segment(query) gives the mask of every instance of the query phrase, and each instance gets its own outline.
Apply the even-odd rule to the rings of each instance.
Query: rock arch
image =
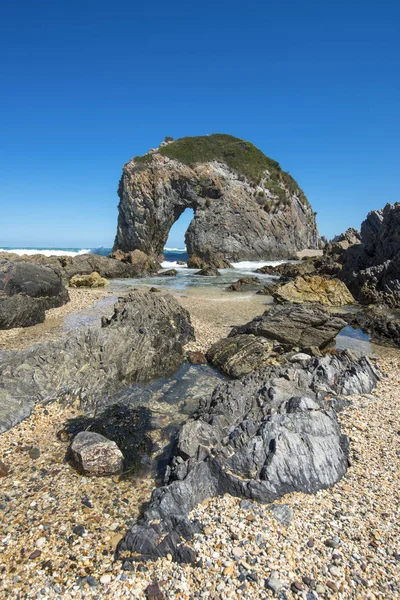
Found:
[[[319,239],[314,214],[304,195],[291,177],[287,174],[277,183],[273,181],[268,170],[263,173],[263,177],[256,183],[224,163],[214,160],[192,164],[187,164],[164,155],[160,149],[142,157],[136,157],[124,166],[118,192],[120,200],[117,232],[114,248],[126,251],[138,249],[154,256],[161,256],[171,228],[187,207],[193,209],[194,217],[187,230],[185,240],[189,256],[207,260],[211,253],[232,260],[254,260],[289,257],[298,249],[318,247]],[[276,173],[283,173],[277,162]]]

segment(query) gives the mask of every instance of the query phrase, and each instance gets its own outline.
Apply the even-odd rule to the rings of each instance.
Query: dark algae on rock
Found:
[[[303,248],[318,248],[319,238],[314,214],[303,192],[293,178],[280,167],[279,163],[267,157],[251,143],[228,135],[213,134],[208,136],[188,137],[166,143],[142,157],[135,157],[124,166],[118,192],[120,198],[117,233],[113,249],[125,252],[138,249],[151,256],[160,256],[167,240],[170,229],[186,208],[193,208],[195,215],[186,233],[186,245],[190,260],[197,259],[200,268],[210,263],[209,256],[216,253],[220,258],[212,265],[220,269],[224,260],[249,260],[286,257]]]

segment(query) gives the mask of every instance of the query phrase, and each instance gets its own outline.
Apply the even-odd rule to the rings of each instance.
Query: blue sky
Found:
[[[111,246],[116,230],[118,181],[123,163],[157,145],[167,134],[176,137],[224,132],[252,141],[298,180],[317,213],[321,234],[332,236],[350,226],[358,226],[368,211],[398,200],[398,178],[400,151],[400,72],[399,3],[392,2],[352,1],[328,3],[318,1],[254,2],[219,1],[152,3],[89,1],[25,1],[3,3],[0,15],[0,246]],[[177,225],[169,245],[182,245],[184,225]]]

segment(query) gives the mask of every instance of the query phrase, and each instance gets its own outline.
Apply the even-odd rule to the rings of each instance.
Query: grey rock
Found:
[[[60,272],[46,266],[15,261],[0,259],[0,329],[10,329],[16,327],[27,327],[45,321],[45,311],[51,308],[61,306],[69,300],[69,296],[67,290],[63,284]]]
[[[400,203],[388,204],[382,210],[370,212],[361,227],[361,244],[349,248],[343,256],[343,268],[339,276],[346,284],[357,300],[364,304],[372,304],[383,303],[392,308],[400,307],[400,242],[398,233],[400,226]]]
[[[312,361],[312,357],[310,355],[303,353],[297,353],[290,357],[290,362],[294,363],[298,363],[302,366],[306,366]]]
[[[291,348],[295,347],[304,348],[314,347],[323,348],[329,345],[342,328],[346,326],[346,322],[338,317],[331,314],[319,305],[285,305],[283,306],[273,306],[261,316],[257,317],[245,325],[233,328],[228,337],[244,334],[250,334],[274,340]]]
[[[82,473],[86,475],[99,476],[110,475],[122,471],[124,458],[122,453],[115,442],[108,439],[97,433],[89,431],[84,431],[77,434],[73,440],[69,450],[69,457],[74,466]]]
[[[177,275],[177,270],[175,269],[170,269],[166,271],[162,271],[157,274],[158,277],[173,277]]]
[[[275,519],[280,523],[286,526],[290,525],[293,517],[293,511],[289,505],[283,504],[273,505],[270,508],[270,509]]]
[[[210,251],[221,255],[229,260],[249,260],[286,257],[303,248],[318,248],[319,237],[313,212],[303,193],[292,178],[283,172],[275,161],[270,161],[270,170],[266,169],[259,182],[251,181],[237,170],[230,168],[218,157],[200,162],[193,160],[189,165],[165,155],[165,147],[156,152],[133,159],[124,165],[118,191],[120,200],[117,233],[114,247],[123,251],[139,249],[152,256],[158,256],[162,254],[171,227],[187,207],[196,212],[186,234],[186,245],[189,256],[198,258],[207,262],[206,256]],[[244,159],[249,143],[225,135],[226,144],[234,143],[236,150],[242,146]],[[180,140],[167,145],[169,152]],[[201,142],[208,143],[206,138],[195,138]],[[252,152],[259,152],[255,147]]]
[[[333,537],[326,540],[325,543],[326,546],[331,548],[335,549],[340,546],[341,541],[339,537],[337,536],[333,536]]]
[[[250,374],[240,380],[221,383],[201,405],[195,418],[188,420],[180,432],[174,456],[169,469],[169,483],[153,492],[150,504],[143,516],[126,535],[118,549],[139,552],[143,557],[162,556],[166,551],[165,536],[171,536],[175,531],[173,522],[178,516],[190,531],[187,516],[195,505],[210,496],[227,493],[252,500],[270,503],[293,491],[312,493],[331,486],[345,474],[347,467],[348,439],[342,434],[334,411],[323,404],[327,395],[362,393],[375,387],[380,375],[367,358],[357,359],[348,351],[334,356],[329,355],[313,360],[309,366],[270,367]],[[168,551],[177,559],[178,542],[174,545],[168,544]]]
[[[281,581],[277,576],[273,575],[272,575],[265,580],[265,587],[270,590],[276,594],[277,594],[281,591],[283,587],[283,583]]]
[[[74,331],[60,341],[35,346],[24,350],[6,351],[0,353],[0,432],[5,431],[29,415],[36,402],[45,403],[58,398],[78,397],[88,406],[93,406],[101,400],[137,382],[149,381],[158,377],[172,375],[185,360],[184,346],[194,336],[188,312],[171,296],[138,291],[121,298],[115,306],[113,316],[109,319],[103,318],[101,326],[87,327]]]
[[[214,366],[218,368],[226,374],[235,378],[240,378],[254,370],[266,366],[269,358],[273,352],[274,343],[270,340],[253,335],[238,335],[232,337],[224,338],[213,344],[206,354],[208,361]]]

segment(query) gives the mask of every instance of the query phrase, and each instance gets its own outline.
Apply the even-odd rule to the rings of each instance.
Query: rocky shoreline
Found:
[[[150,500],[154,479],[148,474],[131,481],[118,478],[82,478],[64,459],[68,443],[56,437],[63,422],[80,414],[79,406],[62,406],[56,402],[44,407],[38,405],[30,417],[0,437],[1,456],[11,473],[1,480],[2,532],[2,551],[0,595],[24,598],[79,598],[108,596],[146,598],[155,597],[148,588],[155,580],[165,598],[272,598],[278,585],[280,596],[359,598],[397,598],[400,593],[398,585],[399,537],[396,501],[399,461],[397,450],[399,405],[397,396],[400,356],[395,350],[386,349],[377,363],[385,376],[373,393],[349,397],[352,403],[337,415],[343,430],[350,438],[350,466],[342,481],[332,488],[309,495],[298,492],[287,494],[278,504],[287,507],[278,512],[254,501],[242,500],[227,495],[210,499],[195,508],[189,517],[200,522],[203,531],[187,543],[201,560],[201,565],[188,566],[176,564],[169,555],[147,563],[114,561],[114,549],[138,516],[142,503]],[[229,314],[229,306],[202,298],[199,293],[190,306],[197,340],[189,343],[188,348],[205,349],[215,337],[219,339],[233,326],[260,313],[260,300],[239,301],[235,295],[230,304],[239,314]],[[177,296],[184,305],[189,305],[192,299]],[[221,329],[211,334],[213,321]]]

